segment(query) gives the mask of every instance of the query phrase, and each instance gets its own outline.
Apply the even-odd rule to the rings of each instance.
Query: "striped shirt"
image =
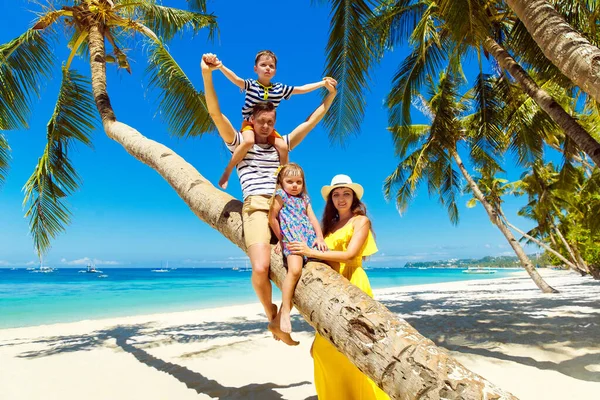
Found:
[[[237,170],[243,194],[244,199],[252,195],[266,195],[270,196],[274,193],[276,185],[276,178],[275,174],[280,164],[279,156],[275,147],[268,143],[266,144],[255,144],[247,153],[243,160],[237,164]],[[243,140],[242,134],[237,132],[233,142],[227,145],[228,150],[232,153]],[[282,137],[286,142],[290,147],[289,134]]]
[[[257,104],[263,102],[271,102],[277,108],[282,99],[288,100],[292,94],[295,86],[290,86],[279,83],[275,83],[270,86],[266,87],[261,84],[255,79],[246,79],[244,88],[245,92],[245,100],[242,109],[242,115],[244,120],[249,121],[252,114],[253,107]],[[265,90],[266,92],[266,99],[265,96]]]

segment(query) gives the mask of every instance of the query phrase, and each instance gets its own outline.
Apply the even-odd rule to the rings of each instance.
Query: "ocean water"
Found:
[[[27,270],[2,268],[0,272],[0,328],[20,327],[81,320],[189,310],[257,302],[250,281],[251,271],[245,268],[237,270],[221,268],[174,269],[162,273],[140,268],[107,268],[101,273],[82,273],[75,269],[59,269],[51,273],[33,273]],[[367,272],[373,289],[421,284],[505,277],[515,270],[498,269],[496,274],[481,275],[465,274],[459,269],[369,268]],[[274,299],[281,296],[274,285]]]

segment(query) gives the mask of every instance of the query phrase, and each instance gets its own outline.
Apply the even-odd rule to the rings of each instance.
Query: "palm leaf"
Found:
[[[162,117],[167,124],[172,135],[181,137],[190,136],[198,136],[205,132],[214,131],[215,127],[209,115],[203,93],[196,90],[189,79],[167,50],[162,46],[157,45],[152,48],[147,71],[149,75],[149,87],[156,89],[158,100],[158,107]]]
[[[94,121],[96,117],[95,106],[89,87],[89,80],[75,72],[63,68],[63,78],[56,106],[47,128],[47,145],[33,173],[24,186],[25,197],[24,204],[27,208],[25,215],[28,219],[36,250],[39,256],[43,255],[50,247],[51,240],[65,230],[65,226],[69,223],[71,214],[64,199],[78,188],[80,180],[68,156],[69,150],[75,141],[91,146],[90,135],[94,128]]]
[[[378,60],[378,52],[375,48],[371,33],[366,28],[367,21],[371,18],[372,13],[369,7],[369,1],[332,0],[332,16],[328,43],[326,49],[327,58],[325,70],[325,75],[333,77],[339,81],[338,93],[329,111],[324,118],[324,122],[329,131],[329,139],[341,142],[350,135],[359,133],[363,118],[366,104],[363,92],[366,87],[369,78],[368,71]]]
[[[11,158],[10,153],[10,148],[8,142],[5,137],[1,132],[0,134],[0,187],[1,187],[6,178],[9,166],[9,162]]]
[[[389,0],[383,2],[375,9],[372,19],[368,21],[367,25],[377,39],[381,46],[387,49],[394,49],[397,45],[403,46],[409,39],[426,9],[427,5],[420,0],[415,3],[411,0]]]
[[[39,31],[31,29],[9,42],[0,46],[0,100],[0,129],[17,129],[26,127],[33,101],[40,96],[41,89],[45,80],[51,78],[51,68],[54,61],[54,55],[47,35]]]
[[[194,11],[198,11],[204,13],[206,12],[206,0],[187,0],[189,9]]]
[[[158,5],[153,1],[146,1],[126,0],[119,3],[118,8],[119,14],[126,19],[125,25],[120,19],[110,22],[125,28],[135,29],[136,26],[130,22],[139,22],[144,25],[154,32],[161,40],[168,42],[177,34],[189,30],[196,34],[202,29],[209,28],[209,37],[213,37],[217,28],[216,17],[211,14],[206,14],[194,12]]]

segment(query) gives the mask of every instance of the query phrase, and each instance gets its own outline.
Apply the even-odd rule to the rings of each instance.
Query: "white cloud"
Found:
[[[127,263],[117,261],[110,261],[106,260],[94,259],[86,257],[70,261],[63,257],[60,261],[62,264],[76,266],[83,266],[91,264],[98,265],[103,265],[107,266],[112,265],[122,265]]]
[[[25,267],[31,266],[35,266],[39,265],[39,261],[19,262],[11,262],[3,260],[0,260],[0,267],[5,267],[9,266],[14,267],[18,267],[27,266]]]
[[[1,260],[0,261],[0,266],[8,266],[12,264],[7,261]]]
[[[485,244],[484,247],[487,248],[491,248],[491,245],[489,244]]]

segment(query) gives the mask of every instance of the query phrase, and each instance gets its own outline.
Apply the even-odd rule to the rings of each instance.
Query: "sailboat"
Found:
[[[55,271],[56,269],[53,268],[48,266],[44,266],[43,263],[43,259],[44,258],[40,257],[40,264],[39,269],[35,269],[30,272],[39,273],[50,273]]]
[[[166,268],[163,268],[162,265],[162,260],[161,263],[161,268],[157,269],[150,270],[153,272],[163,273],[171,271],[168,268],[168,260],[166,263]]]

